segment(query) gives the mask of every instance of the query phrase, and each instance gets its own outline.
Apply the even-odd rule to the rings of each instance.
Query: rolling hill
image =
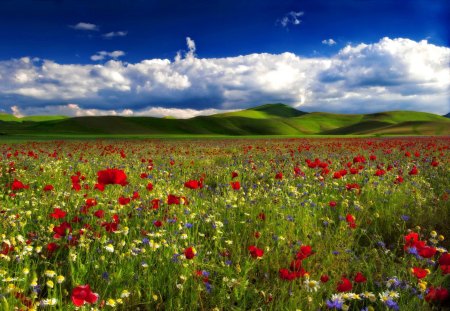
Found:
[[[243,110],[207,116],[200,116],[189,119],[176,119],[172,118],[103,116],[93,117],[74,117],[50,116],[17,118],[11,115],[0,114],[0,134],[5,135],[150,135],[193,135],[197,134],[220,135],[385,135],[450,135],[450,118],[429,113],[410,111],[393,111],[369,114],[337,114],[321,112],[306,113],[283,104],[267,104],[260,106]]]

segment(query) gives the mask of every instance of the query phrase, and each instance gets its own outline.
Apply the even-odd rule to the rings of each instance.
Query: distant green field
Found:
[[[21,118],[5,114],[0,114],[0,133],[3,138],[10,135],[66,137],[87,137],[91,135],[98,137],[108,137],[112,136],[123,137],[165,137],[173,135],[178,137],[191,136],[249,136],[259,135],[282,136],[335,135],[450,135],[450,119],[445,117],[429,113],[410,111],[393,111],[369,114],[337,114],[321,112],[306,113],[283,104],[267,104],[249,109],[207,116],[200,116],[189,119],[177,119],[170,117],[161,118],[147,117],[131,117],[109,116],[67,118],[62,116],[36,116]]]

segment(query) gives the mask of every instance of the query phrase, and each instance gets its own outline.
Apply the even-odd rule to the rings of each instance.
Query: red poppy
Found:
[[[409,171],[409,175],[416,175],[418,174],[418,170],[416,166],[415,166]]]
[[[240,190],[240,182],[238,181],[234,182],[231,182],[231,185],[232,189],[236,190]]]
[[[279,270],[279,274],[280,278],[286,280],[290,281],[294,280],[297,276],[298,275],[294,272],[289,271],[288,269],[283,268]]]
[[[59,247],[56,243],[52,242],[48,244],[46,248],[47,248],[47,250],[50,254],[57,250]]]
[[[436,249],[436,248],[429,246],[425,246],[418,249],[418,251],[419,255],[424,258],[430,258],[434,256],[437,250]]]
[[[146,187],[146,189],[150,191],[153,190],[154,187],[152,183],[150,182],[149,182]]]
[[[329,280],[329,276],[325,274],[321,276],[320,279],[322,283],[327,283]]]
[[[115,169],[105,169],[107,170],[102,170],[97,172],[98,179],[98,183],[103,185],[116,184],[124,186],[128,184],[127,180],[127,176],[123,170]]]
[[[72,294],[71,297],[72,301],[75,306],[79,307],[87,303],[91,304],[96,303],[99,297],[98,293],[93,293],[90,287],[87,283],[87,285],[81,285],[76,287],[72,290]]]
[[[176,196],[172,194],[169,194],[167,199],[167,203],[170,205],[175,204],[179,204],[181,203],[180,198],[179,196]]]
[[[59,208],[54,208],[53,211],[54,212],[49,215],[53,218],[56,219],[64,218],[67,214],[66,212]]]
[[[430,286],[429,290],[426,296],[425,295],[425,299],[427,302],[434,301],[444,301],[448,299],[449,297],[448,289],[440,287],[436,288],[432,286]]]
[[[185,257],[190,260],[191,258],[192,260],[195,256],[195,252],[193,248],[194,247],[189,247],[185,249],[184,252]]]
[[[13,191],[18,190],[25,189],[29,189],[29,185],[25,185],[20,181],[16,179],[14,179],[13,184],[12,182],[11,188]]]
[[[53,228],[53,232],[55,233],[54,238],[59,238],[65,236],[67,235],[65,234],[72,232],[72,228],[70,224],[68,222],[64,222],[61,224]]]
[[[104,218],[105,214],[105,213],[104,211],[100,209],[101,210],[96,210],[98,211],[94,212],[94,216],[98,218]]]
[[[233,180],[235,177],[238,177],[238,173],[236,172],[232,172],[231,176]]]
[[[337,203],[334,201],[330,201],[329,204],[330,207],[336,207]]]
[[[419,267],[413,267],[412,269],[412,273],[419,279],[425,278],[427,276],[428,272],[428,271]]]
[[[449,253],[445,253],[441,255],[438,262],[439,262],[440,268],[443,274],[446,275],[446,274],[450,274],[450,255]]]
[[[157,220],[153,222],[154,226],[157,227],[161,227],[162,226],[162,222],[159,220]]]
[[[278,172],[275,176],[275,179],[282,180],[283,179],[283,175],[282,172]]]
[[[297,252],[296,257],[298,259],[302,260],[306,258],[307,258],[313,254],[312,247],[309,245],[303,245],[300,247],[300,251]]]
[[[46,184],[43,188],[43,191],[47,192],[50,191],[54,190],[54,186],[50,184],[48,184],[47,186]]]
[[[346,220],[348,224],[349,227],[353,229],[356,228],[356,224],[355,220],[356,221],[355,217],[351,214],[347,214],[346,216]]]
[[[248,247],[248,249],[250,253],[253,258],[259,258],[263,256],[264,252],[262,249],[260,249],[253,245],[252,245]]]
[[[96,189],[103,192],[105,188],[105,185],[103,184],[97,184],[99,183],[95,184],[94,189]]]
[[[375,176],[382,176],[386,174],[386,171],[382,169],[378,169],[375,173]]]
[[[363,283],[367,281],[366,277],[360,272],[356,272],[358,273],[355,275],[354,281],[357,283]]]
[[[118,201],[120,205],[126,205],[130,203],[131,199],[129,198],[127,198],[122,196],[120,197],[119,197]]]
[[[344,292],[351,291],[352,289],[352,285],[351,281],[344,277],[342,277],[340,281],[337,285],[337,291],[340,292]]]
[[[152,207],[152,209],[158,209],[159,207],[160,200],[158,199],[154,199],[151,201]]]
[[[187,188],[191,189],[195,189],[202,188],[202,182],[198,180],[190,180],[186,182],[185,182],[184,186]]]

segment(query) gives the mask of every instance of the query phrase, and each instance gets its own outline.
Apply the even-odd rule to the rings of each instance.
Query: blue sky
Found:
[[[18,115],[61,113],[71,115],[97,114],[162,115],[169,113],[181,117],[244,108],[268,102],[284,102],[306,111],[369,112],[393,109],[406,109],[445,113],[449,112],[449,33],[450,7],[447,1],[404,0],[284,1],[240,1],[48,0],[2,0],[0,6],[0,109]]]

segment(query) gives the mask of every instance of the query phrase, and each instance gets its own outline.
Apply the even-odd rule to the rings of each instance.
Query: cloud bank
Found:
[[[379,42],[368,44],[347,45],[331,57],[302,57],[292,53],[272,54],[264,53],[222,58],[197,58],[195,41],[187,38],[188,51],[183,54],[179,53],[175,59],[149,59],[136,63],[129,63],[115,59],[118,55],[101,64],[59,64],[53,61],[27,57],[0,61],[0,108],[7,112],[14,112],[25,115],[46,114],[84,115],[111,114],[190,117],[195,115],[213,113],[225,110],[240,109],[270,102],[282,102],[307,111],[325,111],[347,113],[363,113],[390,110],[416,110],[444,114],[450,112],[450,48],[434,45],[424,40],[418,42],[401,38],[383,38]]]

